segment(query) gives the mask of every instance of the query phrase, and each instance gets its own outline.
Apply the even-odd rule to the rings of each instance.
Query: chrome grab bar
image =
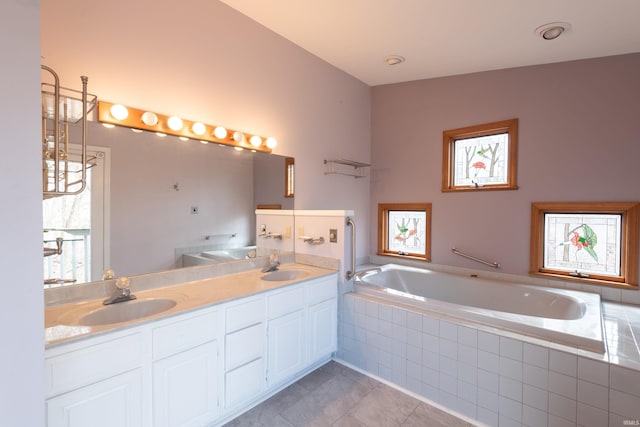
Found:
[[[491,262],[472,256],[459,251],[456,247],[452,248],[452,252],[455,254],[463,257],[486,265],[495,268],[500,268],[500,263],[496,262]]]
[[[346,281],[350,280],[354,276],[356,267],[355,264],[355,260],[356,232],[356,228],[355,223],[352,218],[348,217],[346,219],[346,225],[351,226],[352,230],[351,245],[351,270],[346,271]]]

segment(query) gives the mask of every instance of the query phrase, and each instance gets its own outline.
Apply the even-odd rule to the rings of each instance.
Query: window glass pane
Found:
[[[577,271],[587,273],[617,276],[621,275],[621,225],[622,215],[616,214],[577,214],[545,213],[544,248],[544,268],[567,271]]]
[[[388,214],[388,234],[387,238],[389,251],[422,254],[426,253],[426,211],[396,211],[390,210]]]
[[[454,186],[480,186],[488,184],[508,184],[508,132],[499,134],[456,140],[454,144]]]

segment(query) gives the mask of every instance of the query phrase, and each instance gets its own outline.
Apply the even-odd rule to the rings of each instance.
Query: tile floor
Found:
[[[228,423],[228,427],[259,427],[324,426],[347,427],[390,427],[394,426],[413,427],[455,427],[472,426],[468,422],[464,421],[336,362],[331,361],[244,414]]]

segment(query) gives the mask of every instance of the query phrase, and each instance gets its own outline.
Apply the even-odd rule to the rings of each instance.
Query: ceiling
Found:
[[[221,0],[228,5],[320,58],[371,86],[490,70],[640,52],[640,1],[635,0],[359,0]],[[535,34],[536,27],[558,21],[570,23],[571,28],[556,40],[547,41]],[[405,58],[405,62],[390,67],[383,59],[389,55],[399,55]]]

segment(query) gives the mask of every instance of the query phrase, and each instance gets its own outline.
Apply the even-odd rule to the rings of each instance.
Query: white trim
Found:
[[[331,217],[345,217],[354,215],[354,210],[294,210],[294,216],[310,216]]]

